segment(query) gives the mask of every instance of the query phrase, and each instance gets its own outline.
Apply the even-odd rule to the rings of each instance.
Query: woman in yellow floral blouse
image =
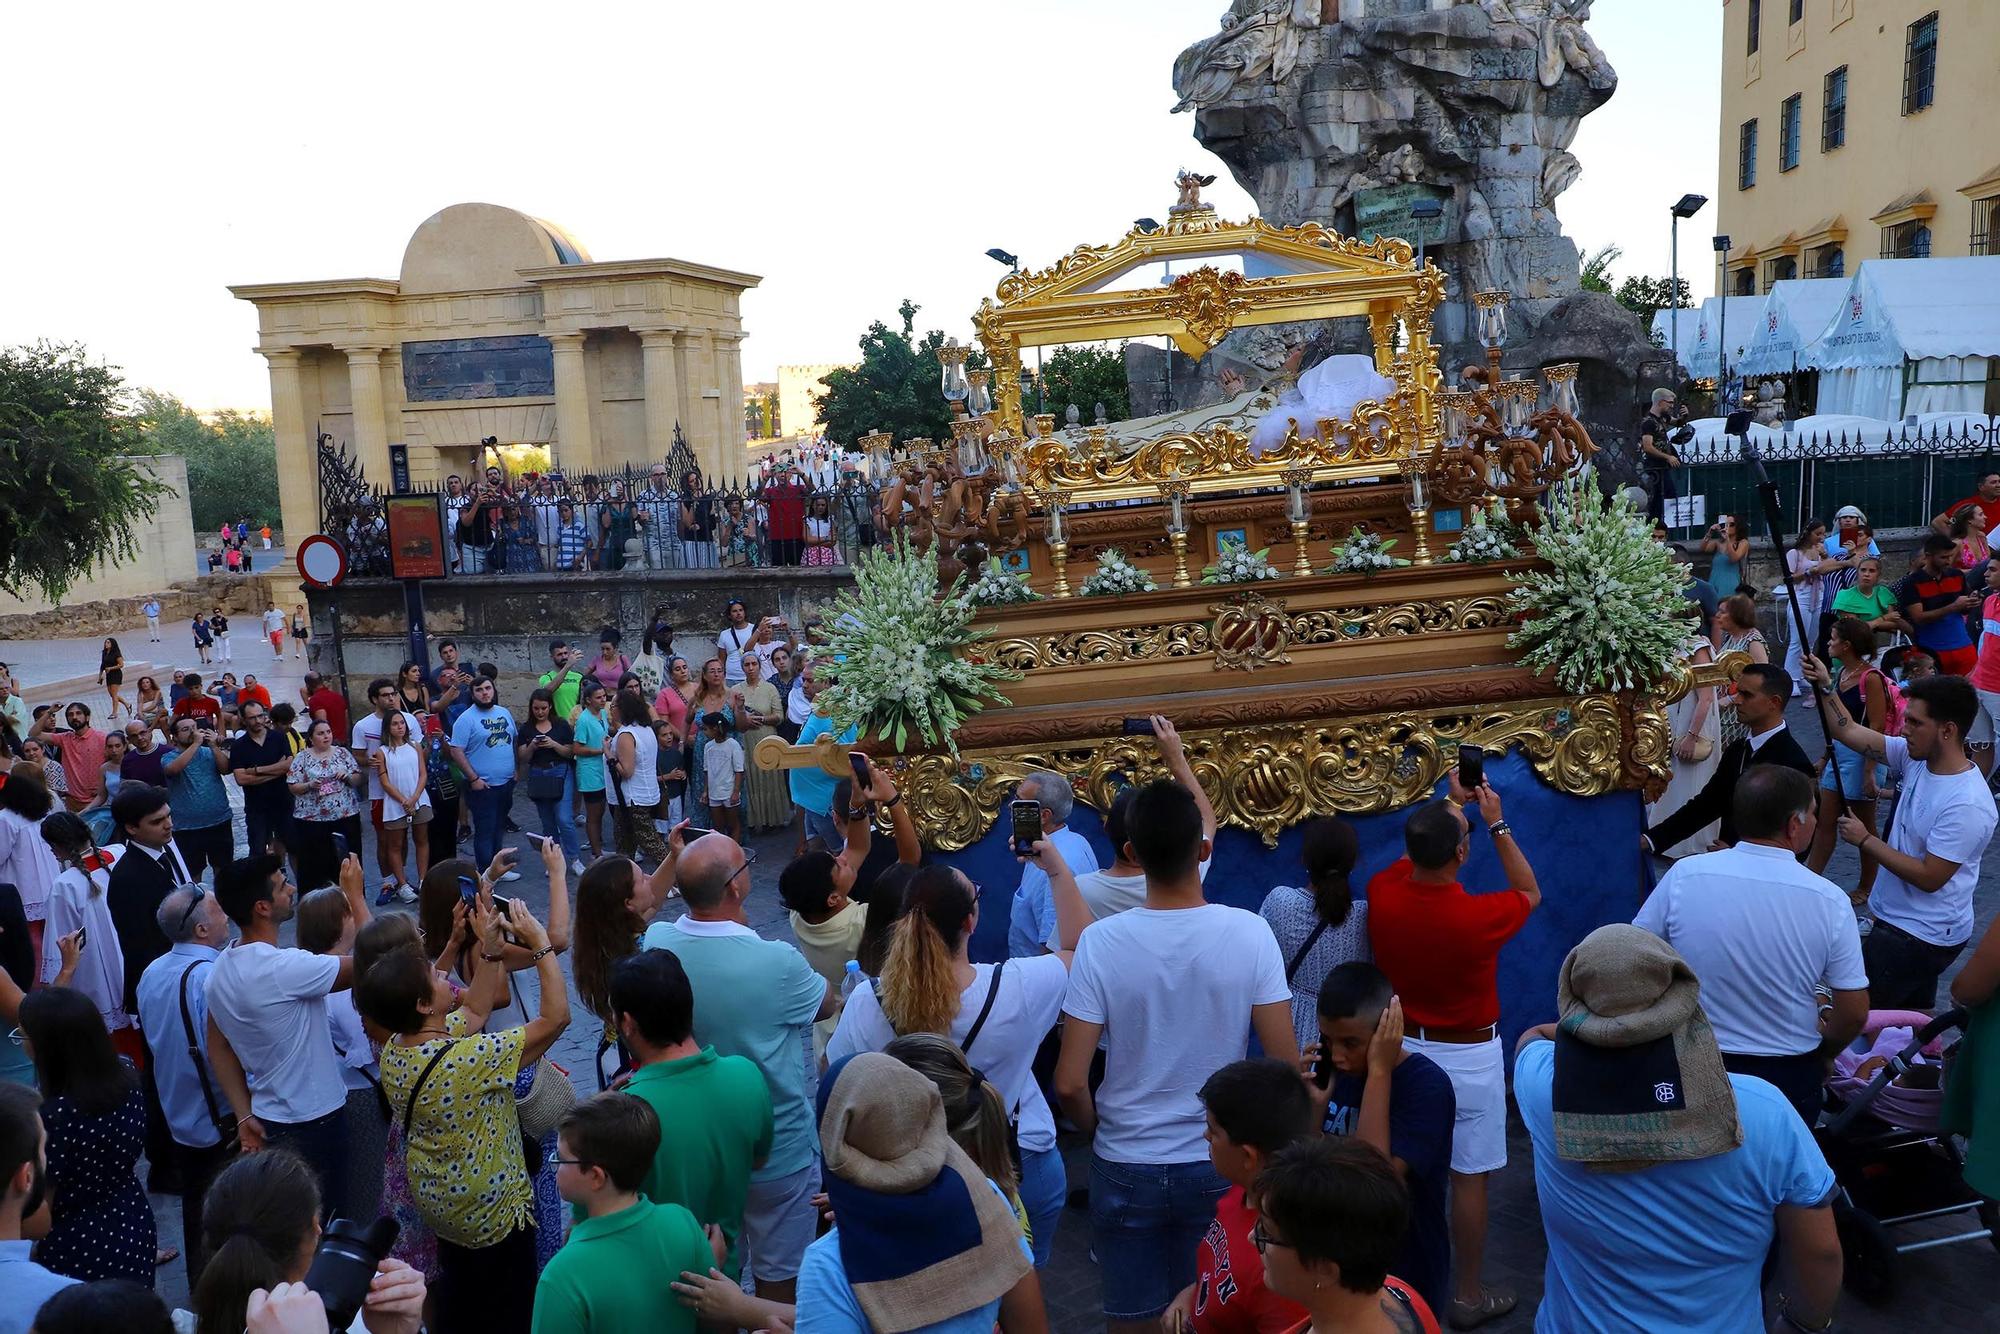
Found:
[[[409,1182],[419,1210],[438,1238],[439,1275],[435,1303],[438,1329],[478,1329],[487,1334],[528,1330],[537,1274],[535,1237],[531,1217],[532,1191],[515,1104],[515,1077],[547,1052],[570,1022],[567,991],[545,929],[517,898],[504,922],[483,890],[472,912],[482,958],[501,959],[508,935],[531,952],[541,995],[539,1016],[496,1034],[483,1031],[488,1014],[506,1002],[509,972],[504,968],[482,968],[458,1009],[451,985],[417,950],[400,950],[371,966],[356,994],[362,1014],[394,1035],[381,1050],[379,1075],[392,1113],[402,1125]]]

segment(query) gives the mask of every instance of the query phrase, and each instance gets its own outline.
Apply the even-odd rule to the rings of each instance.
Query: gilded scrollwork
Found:
[[[1542,779],[1570,795],[1598,796],[1626,785],[1626,711],[1607,695],[1546,698],[1476,708],[1382,713],[1323,722],[1285,723],[1183,733],[1188,758],[1224,825],[1249,830],[1274,847],[1282,830],[1312,816],[1398,810],[1426,798],[1454,762],[1459,744],[1476,745],[1493,754],[1519,749]],[[996,818],[1015,781],[1038,768],[1064,773],[1088,803],[1103,809],[1122,782],[1143,783],[1166,773],[1151,742],[1123,736],[1058,748],[964,752],[955,771],[946,757],[926,755],[896,760],[899,778],[927,844],[946,851],[962,849],[982,837]],[[1650,700],[1637,711],[1642,733],[1652,732]]]

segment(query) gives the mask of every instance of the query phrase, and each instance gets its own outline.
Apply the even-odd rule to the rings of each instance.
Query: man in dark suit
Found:
[[[1737,783],[1746,769],[1755,764],[1777,764],[1814,776],[1815,767],[1786,725],[1783,712],[1794,688],[1790,674],[1777,664],[1750,664],[1742,670],[1734,685],[1737,714],[1748,735],[1725,748],[1715,771],[1701,790],[1641,838],[1647,853],[1672,847],[1711,822],[1720,820],[1719,842],[1725,845],[1735,845],[1734,798]]]
[[[106,901],[124,959],[125,1004],[128,1013],[137,1014],[137,983],[147,966],[171,947],[155,919],[160,902],[177,886],[195,881],[173,840],[172,820],[166,788],[138,782],[124,782],[110,804],[114,824],[125,838],[126,848],[109,873]]]

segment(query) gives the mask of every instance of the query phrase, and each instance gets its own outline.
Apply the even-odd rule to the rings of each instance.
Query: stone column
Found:
[[[390,484],[387,429],[381,379],[381,356],[385,349],[380,346],[343,347],[348,360],[355,439],[355,455],[368,481],[386,490]]]
[[[700,414],[711,462],[707,466],[718,475],[733,478],[741,472],[738,459],[726,445],[732,434],[728,429],[728,413],[722,399],[721,347],[713,330],[700,334],[702,372],[697,389],[701,397]]]
[[[546,335],[553,349],[557,426],[557,437],[560,443],[560,464],[564,472],[572,477],[595,471],[598,465],[596,443],[593,435],[583,354],[583,337],[581,333],[563,332]]]
[[[280,492],[282,540],[287,556],[270,576],[272,592],[287,609],[299,599],[294,555],[301,540],[321,529],[317,503],[318,463],[315,439],[305,415],[301,376],[301,354],[294,349],[263,351],[269,367],[276,468]]]
[[[663,461],[672,449],[674,425],[680,420],[680,378],[676,364],[675,349],[676,331],[668,329],[638,330],[642,346],[643,379],[645,394],[644,409],[648,463]]]
[[[714,334],[718,371],[717,380],[722,393],[719,416],[722,429],[721,446],[728,468],[732,471],[741,471],[745,465],[744,393],[740,359],[740,345],[746,334],[739,332]]]

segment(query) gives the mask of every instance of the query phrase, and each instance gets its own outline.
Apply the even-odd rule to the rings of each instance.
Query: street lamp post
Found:
[[[1677,230],[1679,221],[1693,216],[1708,202],[1706,196],[1687,192],[1671,208],[1670,273],[1670,337],[1671,347],[1678,373],[1678,312],[1681,307],[1678,288]]]
[[[1718,342],[1717,406],[1721,407],[1726,396],[1727,372],[1726,312],[1728,299],[1726,258],[1731,245],[1731,237],[1726,234],[1717,234],[1712,243],[1717,256],[1719,269],[1718,290],[1720,296]]]
[[[985,253],[988,257],[1009,268],[1011,273],[1018,274],[1020,270],[1018,256],[996,247],[988,249]],[[1042,351],[1039,344],[1036,349],[1037,355],[1036,371],[1037,399],[1037,412],[1045,411],[1042,369]]]
[[[1443,201],[1436,198],[1420,198],[1412,202],[1409,211],[1409,217],[1414,222],[1430,222],[1441,218],[1443,211]],[[1424,266],[1428,227],[1412,228],[1417,231],[1418,238],[1416,264],[1420,270]]]

